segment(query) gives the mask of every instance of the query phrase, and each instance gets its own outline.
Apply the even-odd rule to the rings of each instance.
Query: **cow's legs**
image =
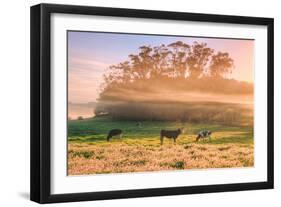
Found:
[[[172,138],[174,139],[174,144],[176,144],[176,138]]]
[[[162,146],[163,145],[163,141],[164,137],[162,136],[160,136],[160,141]]]

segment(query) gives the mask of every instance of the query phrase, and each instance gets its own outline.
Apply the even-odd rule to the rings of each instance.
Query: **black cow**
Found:
[[[176,130],[166,130],[162,129],[160,132],[160,136],[161,146],[163,143],[164,137],[169,138],[174,140],[174,143],[176,143],[176,139],[177,139],[179,135],[183,133],[183,129],[180,129],[180,128]]]
[[[109,140],[114,136],[119,136],[120,139],[122,137],[122,133],[123,133],[121,129],[113,129],[111,130],[110,130],[107,137],[107,141],[111,141]]]

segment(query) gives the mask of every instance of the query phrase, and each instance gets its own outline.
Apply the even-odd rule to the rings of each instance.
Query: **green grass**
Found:
[[[234,167],[249,167],[254,165],[254,151],[253,128],[244,126],[237,127],[231,126],[212,124],[197,124],[178,122],[144,121],[140,129],[135,121],[120,121],[114,120],[109,117],[97,117],[81,120],[72,120],[68,122],[68,174],[73,175],[111,173],[136,172],[167,170],[173,170]],[[184,133],[179,136],[175,145],[171,139],[164,139],[164,144],[160,146],[160,129],[175,129],[185,127]],[[195,140],[198,132],[203,129],[207,129],[213,132],[211,140],[201,140],[197,143]],[[123,129],[123,135],[122,139],[115,137],[108,143],[106,139],[108,131],[115,128]]]
[[[159,144],[159,135],[161,129],[175,129],[185,127],[185,132],[177,139],[177,143],[181,144],[194,143],[196,135],[200,130],[207,129],[213,131],[212,140],[210,141],[201,141],[202,144],[206,143],[219,144],[232,143],[249,144],[253,144],[253,130],[251,126],[243,126],[239,127],[210,124],[195,124],[179,122],[147,121],[141,122],[141,127],[137,127],[137,122],[133,121],[122,121],[114,120],[109,117],[97,117],[81,120],[72,120],[68,122],[68,137],[69,143],[77,143],[100,144],[107,144],[106,139],[108,131],[115,128],[118,128],[123,130],[122,142],[130,145],[141,142],[144,146]],[[120,142],[120,138],[113,138],[111,142]],[[164,143],[172,140],[165,139]]]

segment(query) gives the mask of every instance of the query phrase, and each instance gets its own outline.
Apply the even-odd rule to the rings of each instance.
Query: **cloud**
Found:
[[[84,58],[70,57],[69,60],[69,68],[72,70],[88,70],[103,71],[110,66],[110,63],[108,63],[91,59]]]
[[[68,89],[69,101],[79,102],[90,101],[94,101],[98,96],[98,90],[101,83],[103,75],[106,69],[110,64],[104,62],[86,58],[74,57],[69,57],[68,78]]]

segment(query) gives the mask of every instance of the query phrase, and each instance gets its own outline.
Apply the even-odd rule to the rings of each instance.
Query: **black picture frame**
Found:
[[[31,147],[30,158],[31,162],[30,187],[30,200],[40,203],[46,203],[114,199],[154,196],[160,196],[217,192],[250,190],[263,189],[272,189],[274,186],[274,150],[273,144],[274,122],[274,82],[273,60],[274,54],[274,20],[270,18],[203,14],[161,11],[112,8],[81,6],[66,5],[46,4],[40,4],[31,7],[31,73]],[[267,26],[267,58],[268,62],[267,67],[268,82],[267,87],[267,108],[268,117],[267,122],[268,131],[267,138],[267,181],[263,182],[255,182],[232,184],[223,184],[198,186],[176,187],[113,191],[97,192],[92,192],[68,194],[51,194],[50,178],[51,162],[50,156],[51,144],[50,135],[51,125],[51,103],[51,91],[50,84],[51,78],[50,51],[50,31],[51,33],[50,17],[52,13],[59,13],[123,17],[145,18],[169,20],[175,20],[201,22],[211,23],[215,22],[222,23],[242,24],[253,25],[262,25]]]

